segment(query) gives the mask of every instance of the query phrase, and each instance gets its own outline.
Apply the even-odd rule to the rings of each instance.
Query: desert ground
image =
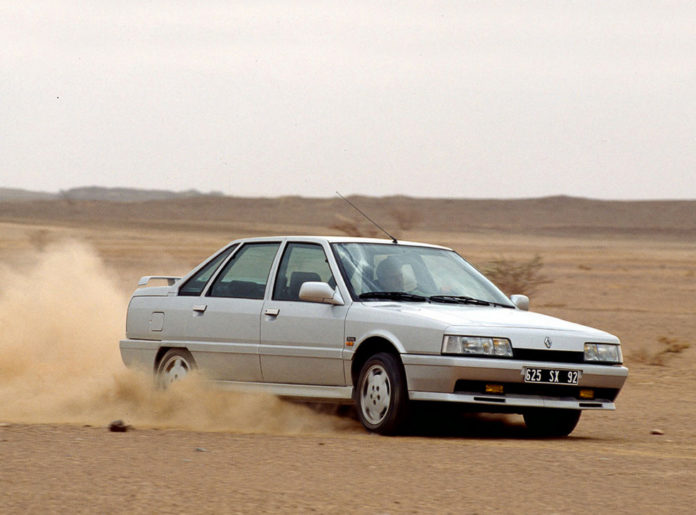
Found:
[[[337,199],[276,199],[207,198],[133,202],[62,199],[0,202],[0,512],[225,513],[290,512],[353,513],[694,513],[696,489],[696,202],[604,202],[562,197],[514,201],[411,199],[405,197],[352,199],[400,238],[449,245],[482,269],[497,259],[520,263],[541,256],[543,281],[530,296],[532,310],[603,329],[621,337],[629,377],[613,412],[585,412],[572,436],[564,439],[528,439],[520,417],[423,411],[422,422],[403,437],[368,435],[350,415],[285,402],[272,397],[214,391],[193,377],[167,392],[153,391],[147,378],[122,366],[117,343],[123,335],[128,297],[142,274],[183,274],[231,239],[248,235],[376,233]],[[133,426],[127,433],[108,432],[107,425],[118,418]]]

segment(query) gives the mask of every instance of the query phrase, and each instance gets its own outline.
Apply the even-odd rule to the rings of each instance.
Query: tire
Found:
[[[575,428],[580,418],[581,410],[563,409],[540,409],[527,411],[523,415],[528,432],[532,435],[538,437],[564,437],[569,435]]]
[[[174,382],[182,379],[190,372],[196,368],[195,361],[189,352],[185,349],[176,348],[168,350],[161,359],[157,368],[156,375],[156,383],[158,387],[165,389]]]
[[[407,417],[408,403],[405,375],[401,364],[397,357],[389,353],[381,352],[369,358],[362,366],[355,392],[355,400],[359,419],[365,428],[373,432],[385,435],[395,434],[401,429]]]

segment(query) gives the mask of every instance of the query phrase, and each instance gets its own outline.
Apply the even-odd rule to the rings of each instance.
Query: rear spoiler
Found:
[[[168,276],[144,276],[139,279],[138,284],[139,288],[140,287],[146,286],[150,280],[166,280],[169,286],[173,285],[182,277]]]

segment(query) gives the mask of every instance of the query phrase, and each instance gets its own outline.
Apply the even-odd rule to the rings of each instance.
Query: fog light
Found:
[[[589,389],[582,389],[584,390],[580,390],[579,394],[580,398],[585,399],[594,399],[594,391]]]
[[[503,385],[493,384],[486,384],[485,387],[485,392],[488,393],[502,394],[504,392],[504,388]]]

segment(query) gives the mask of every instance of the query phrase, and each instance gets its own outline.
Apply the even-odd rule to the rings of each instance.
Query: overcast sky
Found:
[[[468,197],[532,197],[561,194],[599,198],[696,198],[696,1],[658,1],[415,1],[144,1],[0,0],[0,186],[50,191],[90,185],[212,191],[245,196],[332,196],[335,190],[350,194]]]

